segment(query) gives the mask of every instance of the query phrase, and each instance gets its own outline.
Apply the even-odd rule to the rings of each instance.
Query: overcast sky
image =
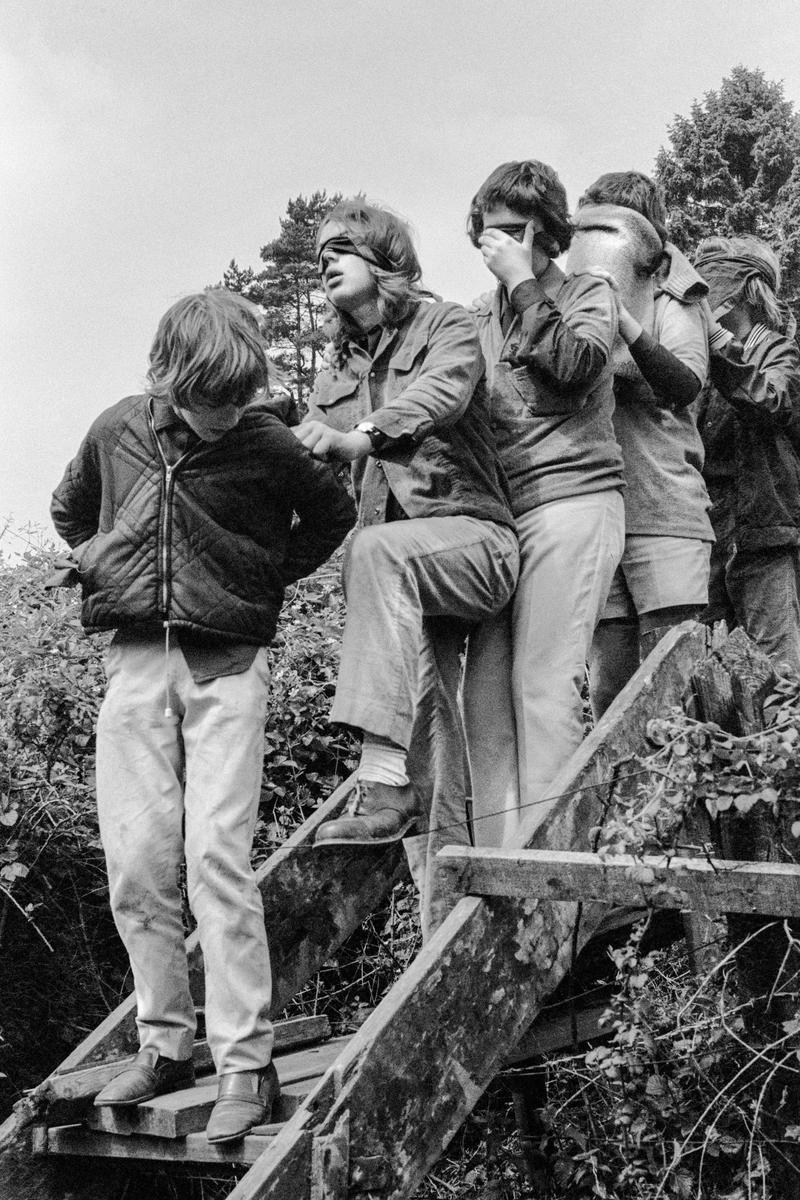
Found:
[[[96,412],[140,387],[158,317],[179,296],[218,280],[230,259],[257,266],[260,246],[275,237],[288,198],[318,190],[364,191],[412,220],[427,284],[448,298],[466,301],[491,283],[463,232],[469,198],[494,165],[512,158],[539,157],[558,169],[573,204],[583,187],[604,170],[650,169],[675,114],[686,112],[740,62],[784,81],[787,96],[800,106],[800,7],[795,0],[638,0],[289,0],[2,0],[0,26],[0,225],[2,243],[0,373],[0,522],[48,526],[49,495]]]

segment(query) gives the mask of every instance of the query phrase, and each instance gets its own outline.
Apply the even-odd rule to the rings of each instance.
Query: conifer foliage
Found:
[[[265,309],[272,346],[271,356],[283,373],[286,384],[302,413],[318,366],[318,354],[326,339],[322,329],[325,310],[325,300],[320,284],[315,255],[315,236],[322,219],[341,198],[339,194],[329,196],[325,190],[315,192],[309,197],[299,196],[288,202],[286,215],[280,219],[280,235],[261,248],[260,255],[265,267],[259,271],[231,262],[223,277],[223,286],[242,294]]]
[[[704,236],[754,234],[771,244],[779,254],[783,271],[783,295],[796,309],[800,300],[800,116],[785,96],[782,82],[769,82],[761,70],[738,65],[716,91],[707,92],[702,102],[693,103],[689,117],[677,115],[668,130],[670,146],[661,149],[656,160],[656,177],[665,191],[672,240],[682,249],[691,251]]]

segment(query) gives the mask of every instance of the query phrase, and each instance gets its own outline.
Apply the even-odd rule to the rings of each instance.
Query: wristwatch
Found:
[[[371,442],[372,452],[378,453],[385,444],[387,438],[385,434],[381,431],[372,422],[361,422],[355,427],[356,431],[366,434]]]

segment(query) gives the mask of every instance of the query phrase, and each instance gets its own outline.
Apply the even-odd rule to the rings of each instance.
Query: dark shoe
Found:
[[[206,1132],[208,1142],[217,1144],[241,1139],[249,1130],[258,1125],[269,1122],[280,1093],[280,1086],[275,1066],[271,1063],[262,1070],[249,1070],[225,1074],[220,1078],[217,1099],[211,1113]]]
[[[347,807],[347,815],[324,823],[318,828],[315,839],[315,845],[348,844],[375,844],[390,843],[403,837],[419,818],[419,811],[411,784],[397,786],[366,780],[357,782],[353,796]]]
[[[121,1070],[96,1096],[94,1106],[132,1106],[162,1094],[193,1087],[195,1082],[194,1065],[191,1059],[178,1061],[160,1056],[154,1048],[140,1050],[131,1065]]]

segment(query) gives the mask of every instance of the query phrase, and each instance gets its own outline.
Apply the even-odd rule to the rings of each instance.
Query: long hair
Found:
[[[754,322],[760,322],[776,332],[784,332],[787,325],[787,311],[778,299],[781,283],[781,274],[778,256],[770,246],[754,236],[745,235],[736,237],[708,237],[698,245],[695,257],[695,265],[700,274],[708,277],[711,288],[712,303],[719,303],[721,299],[735,299],[736,303],[745,305]]]
[[[433,295],[421,286],[421,269],[408,224],[394,213],[356,197],[339,202],[325,217],[317,233],[317,248],[324,242],[325,229],[334,223],[343,228],[355,245],[365,250],[364,260],[377,285],[377,306],[382,326],[397,328],[420,300]],[[347,314],[330,303],[331,315],[326,327],[333,341],[334,359],[340,362],[346,355],[347,342],[359,331]]]
[[[173,304],[160,320],[150,352],[147,385],[148,394],[189,410],[196,405],[215,407],[230,404],[241,406],[248,403],[257,391],[269,383],[269,367],[259,313],[256,307],[239,295],[223,288],[215,288],[187,296]]]
[[[572,232],[565,189],[554,169],[538,160],[509,161],[497,167],[483,183],[471,201],[467,224],[467,233],[476,249],[484,229],[483,218],[485,212],[496,207],[504,206],[529,218],[538,216],[544,227],[544,235],[537,235],[537,243],[552,259],[569,248]]]

